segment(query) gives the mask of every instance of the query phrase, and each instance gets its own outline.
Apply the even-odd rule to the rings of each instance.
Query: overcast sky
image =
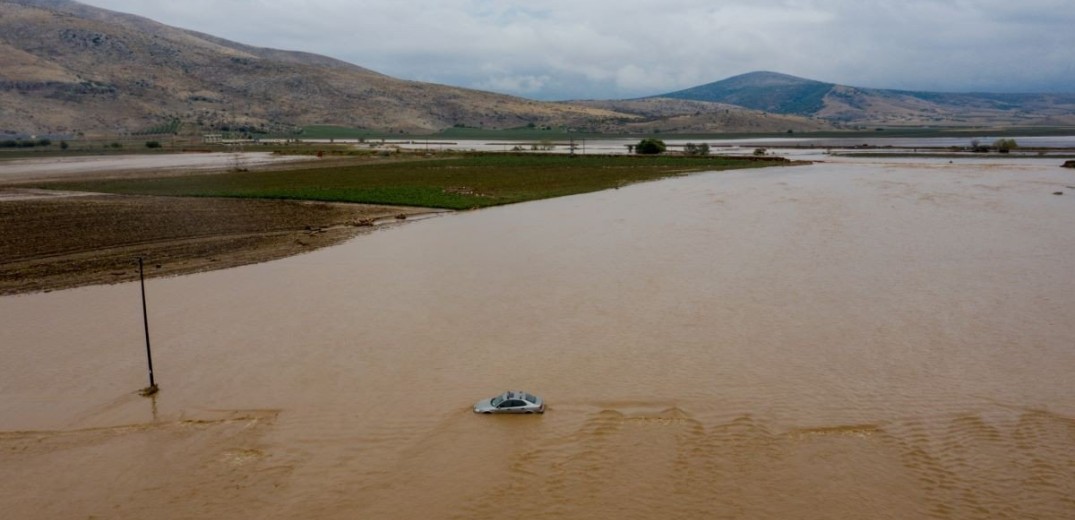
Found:
[[[940,91],[1075,92],[1075,0],[886,0],[756,0],[733,2],[714,0],[253,0],[81,0],[90,5],[144,16],[171,25],[191,29],[247,44],[328,55],[399,78],[481,89],[539,99],[626,98],[658,94],[707,83],[750,71],[767,70],[854,86]]]

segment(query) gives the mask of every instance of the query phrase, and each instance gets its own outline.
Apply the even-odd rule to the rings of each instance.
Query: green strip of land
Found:
[[[489,154],[445,158],[352,165],[300,170],[187,175],[157,178],[107,180],[41,184],[42,188],[122,194],[305,200],[395,205],[455,209],[477,208],[596,191],[644,181],[696,172],[779,165],[783,162],[720,157],[517,155]]]

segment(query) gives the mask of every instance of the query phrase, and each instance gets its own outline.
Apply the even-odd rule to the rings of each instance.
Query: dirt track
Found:
[[[230,267],[284,257],[335,244],[398,216],[429,212],[423,209],[363,205],[206,198],[185,198],[71,194],[44,197],[32,192],[0,189],[0,294],[24,293],[93,284],[129,281],[137,278],[136,256],[145,256],[148,276],[167,276]]]

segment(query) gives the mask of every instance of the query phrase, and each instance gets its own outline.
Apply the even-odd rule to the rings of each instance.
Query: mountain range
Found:
[[[1075,94],[952,94],[856,88],[769,72],[750,73],[701,86],[642,99],[544,102],[470,89],[393,78],[362,67],[320,55],[255,47],[68,0],[0,0],[0,133],[17,134],[138,133],[177,128],[176,122],[197,132],[241,127],[268,132],[284,132],[311,125],[334,125],[388,132],[427,134],[453,127],[501,129],[529,126],[562,128],[605,133],[759,133],[815,131],[874,126],[1075,125]]]

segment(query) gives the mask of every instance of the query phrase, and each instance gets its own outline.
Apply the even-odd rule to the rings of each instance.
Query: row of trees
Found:
[[[1014,139],[1008,138],[1001,138],[993,142],[992,147],[986,145],[982,145],[979,139],[973,139],[971,142],[970,150],[977,153],[986,153],[993,149],[994,149],[999,153],[1008,153],[1013,149],[1018,148],[1018,144]]]
[[[0,141],[0,148],[30,148],[40,146],[49,146],[53,143],[50,139],[44,138],[43,139],[33,140],[21,140],[23,139],[15,140],[11,139]]]
[[[977,139],[971,140],[971,151],[983,153],[993,150],[1005,154],[1019,147],[1015,139],[1007,138],[1001,138],[993,142],[992,147],[984,145]],[[652,155],[664,153],[668,147],[662,140],[654,138],[644,138],[638,144],[634,145],[634,152],[637,154]],[[684,146],[684,153],[688,155],[709,155],[710,151],[709,145],[705,143],[697,144],[687,142]],[[762,155],[766,152],[764,148],[755,149],[754,155]]]

